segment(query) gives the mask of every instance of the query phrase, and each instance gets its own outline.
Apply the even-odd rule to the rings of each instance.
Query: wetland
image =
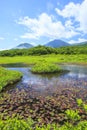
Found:
[[[2,118],[5,119],[9,116],[10,118],[18,116],[20,116],[20,118],[25,119],[29,117],[33,119],[34,121],[40,125],[44,124],[53,123],[57,123],[62,124],[66,121],[67,121],[65,114],[65,111],[68,109],[74,109],[72,110],[78,109],[80,114],[82,118],[82,120],[87,119],[87,117],[86,113],[79,108],[78,107],[76,102],[76,98],[77,99],[81,98],[83,101],[87,103],[87,66],[81,65],[63,64],[59,65],[62,69],[67,70],[69,70],[65,73],[59,74],[34,74],[30,71],[32,66],[27,66],[20,64],[21,65],[15,64],[6,64],[8,65],[3,65],[9,70],[13,70],[20,71],[23,75],[23,76],[20,81],[16,83],[13,85],[11,85],[5,89],[2,93],[2,95],[0,105],[0,115],[2,115]]]

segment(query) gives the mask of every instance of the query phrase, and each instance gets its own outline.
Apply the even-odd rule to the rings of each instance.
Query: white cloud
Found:
[[[87,39],[83,38],[78,38],[78,40],[70,40],[69,42],[70,44],[75,43],[79,43],[87,41]]]
[[[65,5],[63,9],[57,8],[55,8],[55,12],[58,16],[60,15],[62,19],[60,21],[57,16],[56,19],[54,15],[48,15],[47,13],[43,13],[41,14],[36,18],[31,18],[27,16],[24,17],[19,19],[17,22],[17,24],[19,24],[27,28],[27,32],[20,36],[21,38],[34,39],[38,39],[42,37],[46,37],[50,39],[56,39],[54,38],[64,39],[62,38],[69,40],[67,39],[73,38],[77,36],[81,37],[87,34],[87,15],[86,17],[87,9],[87,0],[83,0],[82,3],[77,3],[71,2],[66,5]],[[48,10],[53,9],[53,5],[50,3],[48,3]],[[76,41],[79,42],[81,41],[81,38],[80,38]],[[58,7],[60,6],[59,4]],[[73,42],[72,40],[71,43]]]
[[[71,17],[77,17],[78,16],[78,12],[79,10],[80,4],[75,4],[72,2],[70,2],[67,6],[66,4],[63,10],[58,9],[60,8],[55,8],[55,9],[59,16],[60,15],[64,17],[64,18]]]
[[[35,19],[27,17],[21,18],[19,19],[18,24],[20,24],[27,27],[28,28],[28,32],[21,36],[21,38],[37,39],[43,36],[45,37],[52,38],[70,38],[76,35],[78,35],[78,32],[75,31],[73,27],[72,31],[71,29],[67,27],[67,24],[72,24],[68,22],[70,21],[68,21],[66,22],[66,26],[64,25],[63,24],[61,21],[55,19],[55,17],[51,15],[49,16],[48,14],[44,13],[42,13],[42,14],[37,17],[39,18],[33,18]]]
[[[0,40],[4,40],[5,38],[4,37],[0,37]]]
[[[64,9],[61,10],[58,8],[55,9],[58,15],[62,16],[64,18],[73,18],[73,22],[77,24],[76,22],[78,22],[78,28],[77,26],[76,30],[81,31],[84,33],[87,33],[87,0],[82,0],[84,1],[80,4],[78,4],[80,3],[76,4],[72,2],[68,3],[70,4],[65,5]]]

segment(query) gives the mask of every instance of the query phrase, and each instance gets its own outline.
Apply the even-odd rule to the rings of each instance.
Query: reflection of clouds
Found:
[[[82,73],[77,73],[71,72],[67,75],[71,77],[83,78],[87,77],[87,75]]]
[[[18,88],[22,88],[32,90],[30,89],[42,92],[43,90],[43,92],[47,90],[48,88],[48,91],[57,91],[55,90],[59,88],[57,87],[62,87],[60,88],[65,87],[65,88],[68,87],[87,87],[87,67],[81,66],[82,67],[78,66],[79,67],[72,65],[68,67],[68,64],[67,66],[68,70],[70,70],[69,72],[59,76],[59,75],[50,76],[50,78],[47,74],[46,76],[40,75],[36,75],[31,73],[29,69],[30,68],[9,68],[11,69],[18,70],[22,72],[23,73],[23,77],[19,83],[17,83],[16,87]]]
[[[85,74],[78,74],[79,79],[80,78],[84,78],[87,77]]]
[[[67,75],[72,77],[76,76],[76,74],[72,72],[71,72]]]
[[[78,73],[83,74],[87,75],[87,66],[75,65],[61,65],[61,67],[67,70],[68,70],[72,71],[70,73],[80,74]]]

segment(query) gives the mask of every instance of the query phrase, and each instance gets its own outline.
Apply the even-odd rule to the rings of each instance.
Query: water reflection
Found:
[[[41,91],[45,90],[44,91],[49,88],[50,92],[51,90],[54,91],[56,87],[61,87],[59,86],[64,87],[87,87],[87,66],[73,65],[61,65],[62,68],[66,70],[70,70],[68,71],[70,72],[66,73],[59,75],[60,74],[42,75],[32,74],[30,70],[32,68],[28,67],[11,67],[7,69],[22,71],[21,72],[23,73],[23,77],[20,82],[14,85],[14,89],[15,88],[23,89],[21,88],[27,89],[31,89],[29,88],[36,90]],[[12,87],[13,89],[13,86]]]

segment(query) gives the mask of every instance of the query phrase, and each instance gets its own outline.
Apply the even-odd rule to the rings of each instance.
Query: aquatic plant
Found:
[[[21,119],[21,120],[16,117],[14,118],[9,118],[6,120],[4,120],[0,119],[0,130],[32,130],[33,129],[33,125],[34,123],[32,122],[34,121],[29,118],[25,120]]]
[[[82,106],[83,103],[82,99],[77,99],[76,102],[77,100],[77,105],[80,106]]]
[[[65,111],[66,115],[73,125],[75,122],[76,121],[77,121],[81,119],[81,118],[78,113],[78,110],[71,110],[73,109],[70,110],[68,109]]]
[[[82,121],[80,122],[76,125],[72,125],[72,124],[67,122],[63,125],[59,125],[54,123],[40,126],[39,125],[35,125],[35,122],[30,118],[25,119],[27,120],[21,119],[21,120],[17,118],[9,118],[8,120],[4,120],[0,119],[0,130],[87,130],[87,121]]]

